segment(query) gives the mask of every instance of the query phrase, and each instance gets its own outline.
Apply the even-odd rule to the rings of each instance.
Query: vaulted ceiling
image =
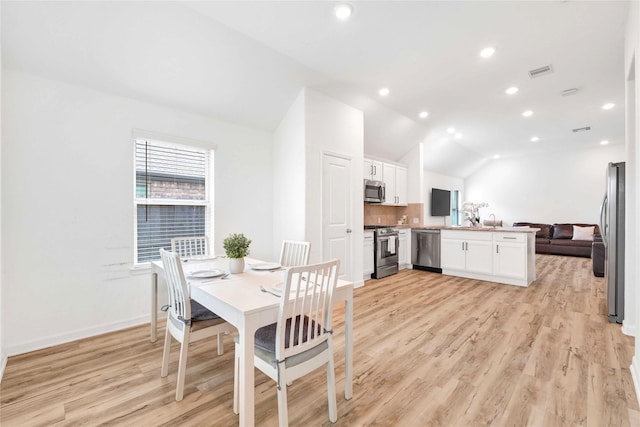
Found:
[[[612,144],[624,144],[624,82],[623,59],[624,31],[628,6],[626,1],[551,1],[509,2],[495,1],[354,1],[350,20],[338,21],[332,12],[337,2],[326,1],[188,2],[2,2],[2,66],[206,115],[238,124],[273,131],[301,89],[306,85],[365,111],[365,154],[397,161],[419,142],[426,143],[426,169],[463,178],[496,155],[505,157],[597,146],[603,139]],[[528,71],[551,64],[552,72],[532,79]],[[493,46],[496,54],[486,59],[479,56],[481,48]],[[514,85],[520,89],[515,95],[506,95],[505,90]],[[387,97],[377,95],[382,86],[391,90]],[[616,104],[610,111],[600,108],[606,103]],[[417,116],[422,110],[430,113],[424,120]],[[534,111],[530,118],[520,114],[527,109]],[[578,91],[563,96],[563,91],[574,88]],[[588,126],[588,131],[572,132]]]

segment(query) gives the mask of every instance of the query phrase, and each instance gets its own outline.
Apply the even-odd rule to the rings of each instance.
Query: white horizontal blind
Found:
[[[160,259],[159,248],[171,250],[171,238],[178,237],[206,236],[208,221],[210,207],[208,198],[209,156],[208,150],[143,139],[135,139],[135,156],[136,254],[136,263],[142,263]]]

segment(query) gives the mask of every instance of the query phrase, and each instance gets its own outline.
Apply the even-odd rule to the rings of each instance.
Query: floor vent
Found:
[[[553,73],[553,69],[552,65],[548,65],[532,70],[528,71],[530,78],[533,78],[542,76]]]
[[[584,127],[572,129],[572,132],[576,133],[577,132],[590,131],[591,129],[591,127],[590,126],[586,126]]]

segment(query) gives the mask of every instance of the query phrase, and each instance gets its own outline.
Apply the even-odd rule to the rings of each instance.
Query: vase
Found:
[[[244,271],[245,265],[244,258],[230,258],[229,261],[229,272],[232,274],[242,273]]]

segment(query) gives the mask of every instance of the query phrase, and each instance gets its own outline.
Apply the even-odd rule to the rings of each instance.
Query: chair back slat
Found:
[[[310,252],[310,242],[284,240],[282,244],[280,259],[280,264],[285,267],[299,266],[308,264]]]
[[[188,258],[198,256],[209,255],[208,240],[206,236],[196,236],[194,237],[180,237],[171,239],[172,251],[178,254],[183,258]]]
[[[191,317],[191,309],[189,289],[185,279],[179,254],[160,249],[161,257],[165,273],[165,276],[169,298],[169,308],[168,312],[171,317],[180,320],[189,320]]]
[[[335,288],[337,284],[339,260],[332,261],[311,265],[306,265],[288,268],[284,273],[285,279],[283,286],[277,327],[276,342],[276,359],[281,360],[303,352],[320,344],[328,339],[331,332],[332,301]],[[287,332],[287,322],[290,326]]]

